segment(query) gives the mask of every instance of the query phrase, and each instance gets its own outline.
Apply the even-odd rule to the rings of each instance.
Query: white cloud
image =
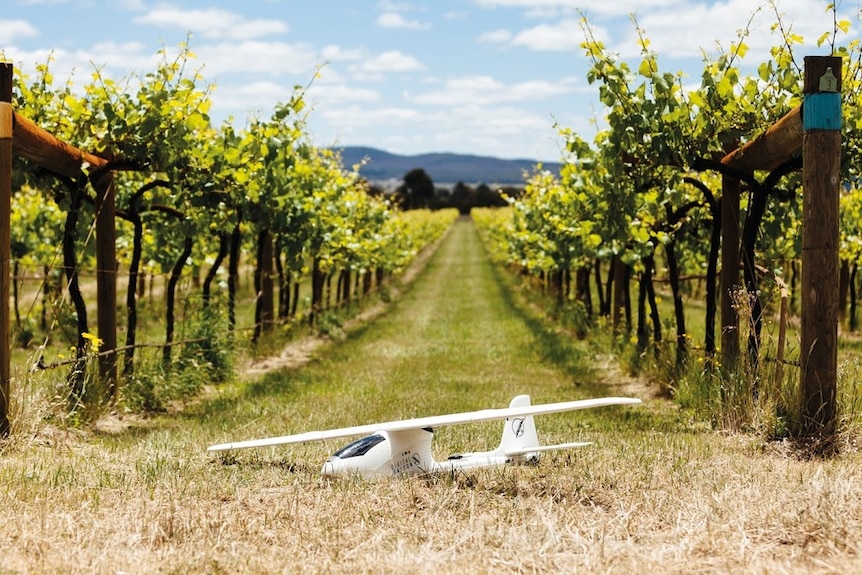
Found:
[[[760,10],[748,0],[723,0],[709,5],[698,3],[688,3],[669,10],[655,10],[636,19],[651,42],[651,49],[668,58],[700,58],[703,52],[717,53],[717,41],[725,51],[731,42],[738,42],[738,32],[752,19],[749,34],[744,40],[751,50],[746,60],[759,62],[770,58],[769,51],[771,47],[782,43],[777,31],[772,31],[772,25],[778,20],[775,11],[770,6],[763,6]],[[816,39],[825,32],[832,30],[832,14],[825,11],[825,6],[808,0],[778,0],[777,7],[786,26],[792,26],[793,32],[804,37],[808,48],[815,48]],[[624,57],[633,57],[640,53],[633,24],[629,24],[621,34],[617,34],[612,50],[619,51]],[[844,14],[852,22],[857,21],[852,14]],[[708,28],[704,30],[704,23],[708,23]],[[797,49],[801,55],[803,49]]]
[[[123,8],[127,10],[134,11],[145,11],[147,7],[144,0],[114,0],[113,3],[117,4]]]
[[[481,43],[506,43],[510,41],[512,37],[512,33],[506,29],[500,29],[483,33],[476,40]]]
[[[371,103],[381,101],[381,96],[380,92],[371,89],[359,88],[342,83],[338,84],[313,83],[307,92],[308,97],[310,101],[314,102],[316,107],[319,103],[325,107],[336,104],[340,105],[344,103]]]
[[[319,109],[319,116],[325,119],[332,125],[338,127],[346,132],[359,128],[396,127],[402,127],[406,125],[412,125],[416,120],[421,119],[422,115],[419,111],[415,109],[395,106],[372,109],[359,105],[355,106],[340,106],[333,109]]]
[[[424,23],[417,20],[408,20],[401,15],[395,12],[387,12],[379,16],[376,22],[378,26],[385,28],[416,30],[423,30],[428,29],[432,26],[428,23]]]
[[[561,7],[565,5],[571,5],[570,0],[473,0],[473,3],[484,8],[521,8],[544,7]]]
[[[334,85],[343,84],[347,82],[345,75],[335,66],[327,62],[324,62],[319,65],[316,76],[312,79],[311,84],[314,85]]]
[[[132,21],[137,23],[185,29],[205,38],[232,39],[237,40],[257,38],[270,35],[288,32],[288,26],[279,20],[263,19],[246,20],[242,15],[230,11],[217,8],[212,8],[192,10],[185,10],[163,5],[154,9],[145,15],[137,17]]]
[[[162,58],[156,53],[147,51],[142,44],[135,42],[116,43],[112,42],[101,42],[90,47],[71,51],[60,49],[38,49],[29,51],[9,50],[6,54],[22,72],[33,78],[36,73],[36,65],[48,63],[56,86],[69,85],[74,93],[80,92],[84,86],[92,83],[92,75],[97,69],[104,78],[120,82],[127,80],[132,90],[136,89],[140,81],[140,74],[155,70]],[[199,66],[201,62],[192,62]]]
[[[438,98],[412,102],[425,105],[419,108],[387,100],[381,91],[365,89],[346,83],[325,84],[314,82],[305,95],[313,110],[309,116],[309,133],[316,145],[370,145],[407,154],[438,150],[495,155],[502,157],[529,157],[553,160],[558,158],[560,146],[550,111],[546,114],[518,106],[513,103],[566,93],[577,80],[568,79],[552,84],[538,80],[507,85],[487,76],[451,78],[438,93]],[[277,100],[286,98],[291,91],[274,83],[249,85],[243,90],[230,88],[228,95],[217,90],[214,108],[228,110],[257,109],[266,114]]]
[[[148,50],[139,42],[101,42],[90,47],[71,51],[60,49],[40,49],[29,51],[12,51],[7,54],[27,74],[34,74],[36,64],[46,63],[50,58],[50,70],[57,84],[65,84],[71,77],[73,88],[80,88],[91,81],[90,76],[98,68],[106,78],[111,78],[118,81],[157,69],[162,56]],[[192,61],[192,65],[201,65],[201,62]],[[138,81],[132,80],[133,86]]]
[[[354,49],[348,50],[337,45],[331,44],[323,47],[321,51],[321,56],[324,60],[333,62],[344,61],[355,61],[361,59],[365,54],[363,50],[359,49]]]
[[[46,63],[50,60],[50,69],[57,85],[64,84],[71,78],[73,86],[78,83],[73,80],[77,78],[88,78],[92,68],[87,59],[79,60],[76,54],[60,49],[50,49],[20,50],[12,47],[4,50],[5,57],[10,60],[25,74],[32,76],[36,71],[36,65]]]
[[[410,4],[406,2],[397,2],[390,0],[380,0],[377,4],[377,8],[382,11],[393,12],[400,12],[410,10],[411,8]]]
[[[583,12],[588,15],[615,16],[622,16],[637,12],[672,6],[682,6],[686,4],[685,0],[562,0],[473,0],[474,3],[483,8],[496,9],[500,8],[515,9],[523,9],[529,17],[541,17],[570,16],[578,12]]]
[[[140,42],[102,42],[93,45],[89,50],[79,50],[74,53],[75,59],[82,63],[92,64],[98,67],[104,66],[109,69],[117,71],[122,75],[127,75],[138,72],[148,72],[156,68],[161,57],[154,52],[148,52]]]
[[[263,120],[268,119],[272,113],[276,103],[289,100],[293,93],[293,86],[283,86],[274,82],[258,81],[247,84],[237,84],[219,87],[212,96],[212,103],[211,115],[215,118],[233,116],[235,121],[242,124],[253,116]]]
[[[640,52],[635,25],[626,19],[618,18],[622,14],[634,14],[638,25],[651,42],[651,49],[667,58],[701,58],[703,52],[716,53],[718,43],[726,50],[731,42],[738,42],[738,33],[753,15],[749,33],[745,40],[752,52],[748,59],[761,61],[769,57],[769,48],[782,42],[772,28],[777,19],[775,12],[768,4],[759,8],[749,0],[721,0],[711,3],[674,0],[625,0],[617,3],[604,0],[581,0],[578,7],[586,10],[588,24],[596,38],[605,43],[609,51],[618,52],[625,58],[636,58]],[[514,33],[504,29],[486,32],[477,41],[520,46],[536,51],[579,51],[585,36],[578,18],[565,18],[552,22],[541,23]],[[819,35],[832,29],[832,14],[810,0],[778,0],[777,5],[785,24],[806,39],[806,45],[812,48]],[[502,8],[553,7],[569,3],[553,0],[475,0],[481,7]],[[853,22],[857,21],[851,9],[842,16]]]
[[[22,38],[35,37],[39,35],[38,30],[31,24],[24,20],[0,20],[0,45],[9,45],[17,39]]]
[[[574,19],[567,19],[555,24],[542,24],[520,32],[513,37],[512,44],[522,46],[538,51],[572,51],[579,50],[584,37],[579,21]]]
[[[380,131],[381,126],[386,126],[385,130],[393,130],[397,133],[413,132],[416,122],[421,119],[420,113],[416,110],[394,106],[374,109],[367,106],[351,105],[341,105],[330,109],[322,108],[316,109],[310,117],[309,131],[315,144],[319,146],[354,145],[376,146],[384,149],[387,145],[385,133]]]
[[[467,105],[449,108],[431,113],[424,113],[412,121],[413,129],[408,132],[401,130],[386,130],[386,116],[378,117],[378,121],[384,122],[382,136],[373,144],[391,150],[408,154],[438,150],[466,153],[474,153],[481,149],[481,154],[502,157],[529,157],[550,160],[559,158],[557,136],[550,115],[538,114],[523,108],[507,106],[493,107]]]
[[[424,66],[415,58],[396,50],[384,52],[353,67],[350,69],[359,77],[381,77],[383,73],[392,72],[405,72],[424,69]]]
[[[532,101],[568,93],[572,91],[569,81],[556,83],[542,80],[533,80],[507,85],[489,76],[466,76],[448,79],[441,89],[416,96],[413,101],[419,104],[428,105],[453,106],[470,105],[493,105],[501,103],[506,103]]]
[[[308,74],[309,78],[319,63],[317,52],[313,47],[303,44],[291,44],[280,42],[247,41],[236,43],[226,42],[199,46],[194,50],[206,64],[204,74],[208,79],[216,75],[246,73],[259,73],[271,76],[282,74]]]
[[[456,106],[468,103],[477,104],[487,104],[493,102],[499,102],[501,98],[505,97],[505,85],[489,76],[464,76],[466,77],[451,78],[446,81],[444,86],[437,90],[425,93],[414,97],[413,101],[419,104],[444,106],[449,105]]]
[[[225,117],[233,113],[235,120],[247,120],[246,116],[267,119],[278,102],[288,101],[293,94],[293,86],[272,82],[261,81],[243,85],[232,85],[217,89],[213,95],[213,103],[212,112],[214,117]],[[370,89],[359,89],[343,84],[326,84],[314,82],[305,92],[304,99],[311,109],[309,119],[313,122],[319,118],[334,117],[340,122],[349,122],[351,113],[359,117],[365,115],[364,106],[380,101],[380,93]]]

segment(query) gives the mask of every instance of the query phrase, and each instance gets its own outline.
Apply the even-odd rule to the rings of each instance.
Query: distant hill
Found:
[[[523,170],[530,172],[538,161],[525,159],[507,160],[498,158],[450,153],[432,153],[409,156],[394,154],[370,147],[344,147],[336,149],[341,152],[344,166],[352,166],[366,158],[370,159],[360,170],[359,174],[370,181],[402,180],[405,174],[415,168],[422,168],[436,184],[453,184],[460,181],[466,184],[520,184],[524,183]],[[544,167],[552,171],[559,171],[561,164],[553,162],[543,162]]]

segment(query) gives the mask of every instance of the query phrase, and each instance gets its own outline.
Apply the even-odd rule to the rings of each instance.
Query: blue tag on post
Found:
[[[837,92],[819,92],[819,93],[804,94],[803,105],[803,131],[818,130],[840,130],[842,125],[841,100],[841,94]]]

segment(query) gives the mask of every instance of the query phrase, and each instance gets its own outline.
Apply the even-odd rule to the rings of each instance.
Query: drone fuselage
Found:
[[[395,432],[379,431],[351,443],[336,452],[323,464],[322,475],[327,476],[358,475],[367,478],[372,478],[388,476],[407,476],[420,475],[432,472],[435,464],[431,453],[432,429],[420,428]]]
[[[503,445],[492,451],[456,454],[443,461],[434,460],[431,449],[433,430],[428,428],[399,431],[379,431],[348,444],[330,457],[323,465],[322,474],[329,477],[357,475],[366,478],[417,476],[515,463],[538,463],[539,451],[507,454]],[[524,417],[513,420],[514,424],[506,427],[518,430],[524,428]]]

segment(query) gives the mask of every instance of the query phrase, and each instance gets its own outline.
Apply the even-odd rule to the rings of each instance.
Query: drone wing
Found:
[[[439,427],[458,424],[496,420],[534,415],[555,413],[613,405],[626,405],[642,403],[640,399],[619,397],[608,397],[555,403],[483,410],[402,420],[319,431],[314,431],[284,436],[214,445],[209,447],[207,451],[220,451],[291,444],[371,434],[382,430],[387,432]]]

